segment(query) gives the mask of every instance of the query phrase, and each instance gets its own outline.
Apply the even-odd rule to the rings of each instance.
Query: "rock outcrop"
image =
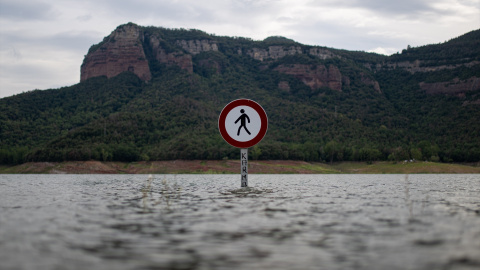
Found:
[[[323,60],[327,59],[336,58],[342,58],[331,51],[327,49],[319,47],[315,47],[311,48],[304,52],[300,46],[276,46],[270,46],[266,49],[259,48],[255,48],[248,50],[246,54],[255,59],[261,61],[273,60],[277,60],[286,56],[300,54],[306,54],[314,56],[319,58]],[[241,49],[238,53],[241,54]]]
[[[314,89],[322,87],[328,87],[334,90],[338,91],[342,91],[342,75],[337,67],[331,64],[328,68],[323,65],[314,65],[294,64],[292,65],[281,65],[275,68],[276,71],[287,74],[291,75],[299,79],[313,90]]]
[[[149,67],[148,61],[145,55],[143,47],[143,41],[144,37],[143,32],[138,26],[132,24],[129,24],[118,27],[110,36],[108,36],[96,50],[85,56],[81,69],[81,82],[92,77],[102,76],[113,77],[123,72],[128,71],[132,72],[143,80],[148,81],[151,79],[151,73]]]
[[[203,60],[199,60],[198,63],[199,66],[213,71],[217,74],[221,74],[222,70],[222,67],[220,63],[212,59],[201,59]]]
[[[334,53],[327,49],[318,47],[314,47],[309,49],[309,54],[313,56],[315,56],[323,60],[329,59],[337,57],[337,58],[341,58],[340,57],[334,54]]]
[[[292,65],[281,65],[273,69],[279,72],[291,75],[300,80],[313,90],[322,87],[327,87],[333,90],[342,91],[344,86],[349,87],[351,80],[348,76],[343,75],[335,65],[330,65],[327,67],[323,65],[314,65],[294,64]],[[379,83],[370,76],[364,73],[360,73],[360,82],[365,85],[369,86],[378,93],[382,93]],[[281,82],[278,87],[282,90],[289,91],[289,86],[287,82]]]
[[[378,93],[382,93],[380,86],[378,82],[372,78],[368,76],[364,73],[360,73],[362,83],[373,87],[374,90]]]
[[[202,52],[213,51],[218,51],[218,46],[216,42],[212,40],[178,40],[177,39],[176,44],[191,54],[194,55],[198,54]]]
[[[152,50],[153,55],[158,62],[163,63],[169,65],[176,65],[192,74],[193,72],[193,66],[192,57],[190,54],[186,54],[182,52],[178,51],[167,53],[165,49],[161,45],[161,39],[154,36],[149,37],[150,46]]]
[[[173,39],[165,36],[160,32],[151,31],[132,23],[120,26],[115,30],[99,44],[93,46],[85,57],[81,69],[81,82],[93,77],[102,76],[113,77],[123,72],[132,72],[145,81],[151,80],[152,75],[149,62],[153,61],[170,66],[177,66],[190,73],[194,72],[193,57],[201,53],[208,52],[219,52],[219,46],[216,40],[203,37],[196,39]],[[343,76],[336,65],[313,65],[300,64],[280,65],[275,68],[276,71],[294,76],[313,89],[327,87],[337,91],[342,91],[342,87],[350,85],[350,78]],[[341,58],[330,50],[319,47],[309,47],[305,48],[296,44],[288,44],[284,45],[273,45],[266,47],[255,47],[250,49],[238,48],[237,53],[245,54],[261,62],[266,62],[264,69],[268,68],[268,64],[283,57],[303,54],[313,56],[322,59]],[[200,68],[203,75],[214,73],[220,74],[225,66],[214,57],[198,57],[195,64]],[[381,92],[378,83],[369,77],[362,75],[361,79],[364,84],[372,85],[376,91]],[[286,91],[290,91],[290,87],[287,82],[281,82],[278,87]]]
[[[388,62],[372,65],[374,64],[365,64],[365,67],[373,71],[400,69],[405,70],[413,74],[417,72],[432,72],[444,70],[450,70],[458,68],[462,66],[471,67],[480,64],[480,61],[473,61],[465,63],[460,64],[440,65],[429,65],[429,61],[418,60],[413,61]]]
[[[81,69],[81,81],[94,77],[101,76],[113,77],[123,72],[129,71],[135,74],[144,81],[149,81],[152,76],[145,50],[150,50],[152,55],[155,60],[162,64],[178,66],[189,73],[193,73],[193,65],[192,56],[203,52],[212,51],[218,51],[218,46],[215,40],[178,40],[168,46],[168,49],[164,47],[167,42],[157,35],[146,34],[142,28],[132,23],[120,26],[107,37],[99,44],[93,47],[85,57]]]
[[[480,90],[480,77],[472,77],[466,80],[460,80],[458,77],[450,81],[444,82],[427,83],[423,82],[419,83],[420,88],[428,94],[443,94],[464,96],[466,92]]]
[[[253,58],[260,61],[271,60],[276,60],[284,57],[288,55],[302,54],[302,50],[300,46],[292,46],[288,47],[280,46],[270,46],[266,49],[254,48],[246,52],[248,53],[246,54]]]
[[[278,84],[278,88],[283,91],[288,92],[292,91],[291,90],[289,83],[286,81],[280,81]]]

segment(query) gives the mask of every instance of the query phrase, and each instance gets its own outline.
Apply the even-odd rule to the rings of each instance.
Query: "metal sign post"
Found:
[[[268,121],[267,116],[264,110],[259,104],[252,100],[246,99],[239,99],[233,101],[226,105],[220,114],[218,124],[220,133],[226,142],[233,146],[241,149],[241,187],[248,187],[248,148],[254,146],[263,139],[267,131],[268,125]]]
[[[241,154],[241,187],[248,187],[248,148],[242,148],[240,152]]]

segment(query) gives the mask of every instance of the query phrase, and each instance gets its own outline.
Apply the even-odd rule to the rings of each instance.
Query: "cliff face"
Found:
[[[161,45],[161,39],[154,36],[149,37],[150,45],[153,55],[158,62],[170,65],[176,65],[183,69],[188,71],[189,73],[193,73],[193,67],[192,56],[179,51],[167,53],[165,49]]]
[[[378,82],[372,78],[368,76],[364,73],[360,73],[361,81],[362,83],[370,86],[378,93],[382,93],[380,86]]]
[[[206,39],[193,39],[189,40],[181,39],[175,41],[168,49],[163,45],[167,42],[157,35],[147,34],[138,26],[134,24],[127,24],[119,27],[93,50],[87,54],[81,67],[81,81],[98,76],[106,76],[110,78],[127,71],[132,72],[144,81],[149,81],[152,77],[148,60],[145,54],[145,50],[150,50],[154,59],[160,63],[170,65],[175,65],[188,72],[193,74],[193,56],[208,51],[218,52],[219,48],[216,40]],[[280,65],[274,70],[294,76],[313,89],[321,87],[328,87],[341,92],[343,83],[349,84],[349,78],[342,75],[339,69],[335,66],[293,64],[295,65]],[[245,54],[259,61],[274,61],[287,56],[302,54],[310,55],[324,60],[336,57],[341,58],[327,49],[315,47],[304,51],[301,46],[282,46],[276,45],[265,48],[251,48]],[[197,65],[217,70],[217,73],[221,72],[221,67],[217,62],[209,60],[200,60]],[[376,90],[380,92],[378,83],[368,81],[366,83],[374,85]],[[238,48],[238,54],[242,54],[242,49]],[[286,85],[282,83],[281,88],[285,89]],[[172,45],[177,49],[172,50]]]
[[[247,54],[248,55],[253,58],[260,61],[269,60],[276,60],[280,58],[282,58],[288,55],[302,54],[302,50],[301,47],[297,46],[283,47],[285,46],[271,46],[267,48],[269,49],[264,49],[254,48],[248,51]]]
[[[444,65],[446,64],[434,65],[430,64],[429,61],[419,60],[413,61],[387,62],[373,65],[371,64],[365,64],[365,67],[375,72],[385,70],[403,70],[412,74],[419,73],[438,72],[436,71],[453,70],[462,67],[471,68],[480,64],[480,61],[473,60],[465,63]],[[480,78],[477,76],[473,76],[467,79],[461,80],[457,78],[447,81],[431,83],[421,82],[419,85],[420,89],[424,91],[428,94],[434,95],[438,94],[447,95],[454,95],[460,97],[464,97],[467,92],[479,90],[480,88]],[[374,82],[369,82],[377,88],[378,83]],[[376,90],[380,92],[379,86]]]
[[[323,65],[311,65],[295,64],[293,65],[281,65],[275,68],[276,71],[294,76],[312,89],[323,87],[327,87],[333,90],[342,91],[342,86],[350,86],[351,78],[342,74],[337,66],[331,65],[327,67]],[[378,82],[364,73],[360,73],[360,81],[361,83],[369,86],[378,93],[382,93]],[[278,85],[280,89],[289,91],[288,84],[285,86],[285,81]]]
[[[160,32],[150,31],[134,24],[130,23],[120,26],[107,37],[100,44],[93,46],[85,57],[81,69],[81,81],[94,77],[101,76],[113,77],[123,72],[130,71],[146,82],[152,79],[152,75],[149,65],[149,61],[157,61],[162,64],[177,66],[190,73],[194,73],[194,65],[214,71],[218,74],[222,72],[222,65],[214,59],[201,58],[194,63],[193,58],[197,55],[204,52],[219,52],[219,46],[216,40],[208,37],[200,37],[196,39],[185,39],[180,36],[177,40],[170,38],[165,40]],[[337,91],[342,91],[342,87],[350,85],[350,78],[342,74],[338,67],[334,65],[320,65],[295,64],[291,65],[281,65],[274,69],[282,73],[294,76],[311,88],[328,87]],[[303,47],[299,45],[286,44],[286,45],[274,45],[260,48],[255,46],[248,49],[240,47],[236,48],[236,54],[245,55],[262,62],[271,63],[287,56],[303,55],[324,60],[334,58],[342,59],[342,57],[325,48],[315,47]],[[377,92],[381,92],[378,83],[370,77],[362,75],[362,83],[372,85]],[[288,89],[284,82],[280,85],[281,89]]]
[[[176,40],[173,45],[178,49],[173,51],[166,49],[163,45],[166,41],[155,35],[145,34],[141,27],[134,24],[121,25],[111,34],[94,50],[86,55],[81,68],[81,82],[91,77],[102,76],[113,77],[125,71],[131,71],[143,80],[147,81],[151,79],[151,73],[145,53],[145,43],[148,43],[148,48],[156,61],[169,65],[175,65],[193,74],[193,65],[192,56],[208,51],[219,52],[217,41],[208,39]],[[321,66],[312,71],[308,66],[297,64],[295,68],[280,67],[278,71],[296,76],[313,89],[317,87],[328,86],[341,92],[342,80],[339,69],[332,66],[328,68]],[[265,48],[251,48],[245,54],[259,61],[268,61],[277,60],[289,55],[306,54],[314,56],[324,60],[330,58],[339,57],[326,48],[310,48],[304,52],[301,46],[277,46]],[[201,60],[199,66],[211,66],[212,62]],[[242,54],[242,49],[238,48],[238,54]],[[215,67],[219,72],[220,68],[216,63]]]
[[[382,93],[380,85],[374,78],[376,72],[385,71],[404,70],[411,73],[453,70],[460,67],[475,68],[480,62],[473,52],[457,61],[450,62],[443,54],[437,54],[448,60],[443,62],[432,56],[426,56],[432,50],[417,54],[421,57],[410,56],[416,50],[411,50],[405,57],[398,55],[387,57],[355,53],[315,46],[305,46],[290,40],[279,38],[262,42],[247,41],[243,40],[237,43],[234,39],[222,39],[203,33],[186,31],[183,33],[161,28],[153,30],[130,23],[118,27],[100,43],[93,46],[85,57],[81,69],[81,81],[94,77],[101,76],[113,77],[123,72],[132,72],[145,81],[151,80],[152,74],[150,68],[152,61],[171,66],[177,66],[189,73],[193,73],[196,66],[204,74],[214,72],[221,75],[233,54],[243,57],[250,57],[261,62],[260,70],[267,69],[271,66],[276,66],[275,71],[293,76],[311,88],[328,87],[337,91],[358,83],[370,86],[375,92]],[[428,94],[449,94],[458,95],[479,89],[478,76],[461,81],[457,79],[445,82],[429,83],[422,83],[418,86]],[[278,85],[281,90],[290,91],[288,83],[282,80]],[[198,55],[205,52],[218,52],[211,55]],[[288,58],[284,63],[281,59],[289,56],[300,56]],[[348,67],[354,63],[355,68]],[[327,61],[318,62],[318,59]],[[344,63],[350,61],[349,65]]]
[[[255,59],[260,61],[273,60],[277,60],[286,56],[300,54],[305,54],[317,57],[323,60],[333,58],[342,58],[331,51],[327,49],[316,47],[308,49],[304,52],[300,46],[270,46],[266,49],[254,48],[247,51],[247,55]]]
[[[428,94],[446,94],[453,95],[464,96],[466,92],[480,90],[480,77],[472,77],[466,80],[461,80],[458,78],[454,78],[453,80],[445,82],[428,83],[422,82],[419,84],[420,88]]]
[[[151,79],[151,73],[145,51],[146,49],[150,50],[154,59],[160,63],[170,65],[176,65],[190,73],[193,73],[193,65],[192,56],[207,51],[218,51],[218,47],[215,41],[209,40],[177,40],[174,44],[177,48],[173,51],[166,49],[163,45],[167,42],[158,36],[146,34],[139,26],[130,23],[125,25],[120,26],[92,51],[85,56],[81,69],[81,81],[94,77],[101,76],[113,77],[123,72],[129,71],[135,74],[143,80],[148,81]],[[147,48],[144,46],[148,43]]]
[[[218,47],[216,42],[211,40],[176,40],[175,44],[181,47],[186,51],[193,55],[200,54],[198,53],[209,51],[218,51]]]
[[[99,48],[85,56],[81,69],[81,82],[92,77],[102,76],[113,77],[123,72],[128,71],[135,73],[140,79],[147,81],[151,79],[151,75],[147,59],[144,52],[143,45],[143,31],[135,25],[125,25],[118,28],[108,37],[104,41]]]
[[[311,65],[296,64],[292,65],[281,65],[275,68],[276,71],[287,74],[292,75],[301,80],[305,84],[311,88],[314,89],[321,87],[328,87],[334,90],[338,91],[342,91],[342,75],[339,70],[336,66],[331,65],[327,68],[326,66],[322,65],[313,66]]]
[[[444,70],[450,70],[458,68],[463,66],[468,67],[472,67],[476,65],[480,64],[480,61],[473,61],[465,63],[460,64],[440,65],[429,65],[428,61],[418,60],[413,61],[407,61],[391,62],[379,63],[374,65],[370,64],[364,64],[369,69],[375,71],[386,70],[399,69],[407,71],[413,74],[419,72],[432,72]]]
[[[321,87],[328,87],[337,91],[342,91],[342,86],[345,85],[349,86],[351,80],[348,76],[344,76],[336,66],[330,65],[327,67],[323,65],[316,65],[295,64],[291,65],[281,65],[275,68],[276,71],[294,76],[312,89],[312,90]],[[324,60],[333,58],[337,58],[341,59],[342,57],[325,48],[314,47],[304,51],[300,46],[270,46],[266,49],[254,48],[248,51],[247,55],[259,61],[274,61],[282,58],[286,56],[306,54]],[[371,86],[377,93],[382,93],[379,83],[364,73],[360,73],[361,83]],[[281,90],[289,91],[288,83],[282,82],[278,85]]]

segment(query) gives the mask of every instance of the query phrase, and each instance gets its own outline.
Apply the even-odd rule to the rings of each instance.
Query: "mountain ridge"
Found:
[[[391,56],[306,45],[281,37],[270,37],[260,41],[237,37],[219,37],[197,30],[173,29],[140,26],[130,23],[118,27],[100,43],[92,45],[82,64],[81,83],[58,89],[35,91],[0,99],[0,108],[4,113],[0,117],[0,163],[19,163],[30,161],[96,160],[109,161],[234,158],[239,154],[222,140],[216,128],[218,114],[225,104],[236,98],[247,97],[255,100],[264,106],[270,119],[269,131],[266,138],[252,150],[253,159],[292,159],[312,161],[361,161],[414,159],[441,161],[480,161],[480,127],[476,120],[480,118],[480,75],[479,29],[441,44],[410,48]]]
[[[177,65],[193,74],[193,57],[201,53],[210,52],[216,52],[225,53],[226,48],[221,48],[224,43],[219,38],[228,39],[228,37],[215,37],[199,30],[180,30],[184,32],[191,32],[190,36],[174,36],[162,33],[163,28],[142,27],[133,23],[129,23],[118,27],[102,42],[91,47],[82,64],[81,73],[81,81],[98,76],[106,76],[110,78],[126,71],[131,71],[147,82],[151,79],[151,72],[148,66],[149,62],[156,61],[170,65]],[[384,56],[371,53],[356,52],[359,54],[368,55],[371,59],[362,64],[369,70],[375,72],[387,69],[403,69],[412,73],[419,72],[430,72],[457,68],[463,66],[470,67],[480,64],[480,56],[478,52],[469,53],[455,63],[446,63],[447,56],[433,61],[428,59],[412,58],[416,51],[429,50],[433,45],[428,45],[415,48],[408,48],[400,55]],[[287,38],[278,36],[273,36],[260,41],[247,40],[249,48],[238,46],[233,49],[239,55],[247,55],[262,62],[271,62],[288,56],[301,55],[312,56],[323,60],[335,58],[344,59],[350,59],[348,54],[341,55],[334,52],[339,50],[318,46],[303,45]],[[341,90],[342,79],[337,75],[337,80],[332,83],[328,83],[328,75],[323,72],[317,76],[300,71],[316,67],[308,66],[297,66],[294,70],[282,68],[282,72],[296,76],[303,79],[304,83],[313,88],[334,84],[337,90]],[[210,61],[203,61],[201,65],[213,65],[218,71],[220,67],[218,63]],[[473,31],[464,35],[478,39],[478,33]],[[380,91],[378,83],[370,77],[370,84]],[[451,43],[457,43],[458,37],[439,45],[441,46]],[[467,46],[480,46],[478,41]],[[476,89],[476,80],[471,86]],[[450,92],[465,92],[454,90]],[[344,78],[347,82],[349,78]]]

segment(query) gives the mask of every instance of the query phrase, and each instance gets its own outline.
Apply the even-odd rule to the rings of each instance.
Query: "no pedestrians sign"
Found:
[[[224,140],[231,145],[238,148],[248,148],[253,146],[262,140],[266,133],[268,128],[268,121],[267,116],[263,108],[255,101],[247,99],[239,99],[233,101],[226,105],[220,114],[219,119],[219,130]]]

